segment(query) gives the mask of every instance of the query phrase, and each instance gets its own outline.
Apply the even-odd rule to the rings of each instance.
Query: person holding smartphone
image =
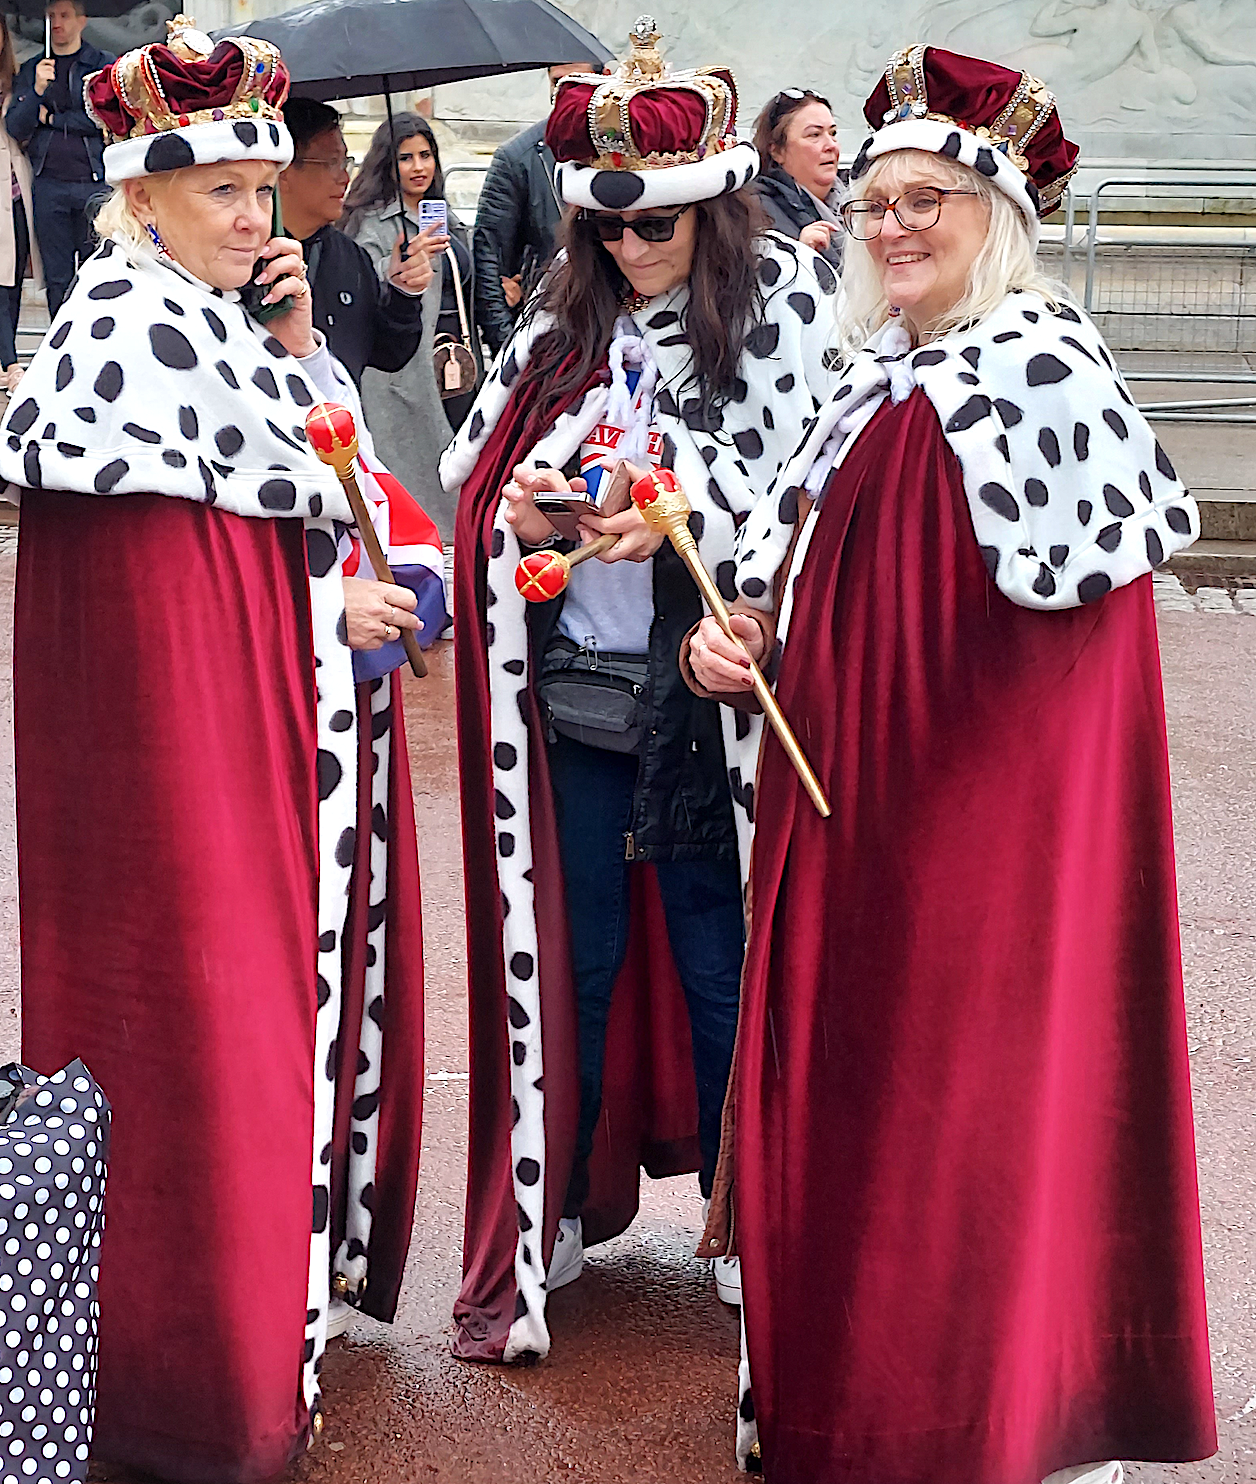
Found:
[[[279,179],[283,219],[291,235],[302,243],[313,295],[313,321],[359,388],[367,366],[389,373],[403,369],[418,352],[422,335],[422,297],[433,276],[432,255],[443,250],[445,241],[437,232],[414,235],[406,245],[398,232],[389,247],[386,271],[380,276],[366,251],[333,227],[340,221],[351,166],[336,109],[308,98],[288,99],[283,114],[293,139],[295,155]]]
[[[408,111],[379,126],[345,199],[340,228],[369,254],[383,282],[403,231],[411,243],[424,242],[437,271],[424,297],[423,337],[418,351],[402,368],[391,371],[368,369],[363,376],[362,397],[381,454],[434,518],[447,545],[453,542],[454,502],[441,487],[437,471],[438,458],[470,411],[483,371],[475,314],[475,288],[469,232],[446,203],[438,142],[428,120]]]
[[[614,78],[575,75],[560,82],[546,133],[565,207],[559,255],[485,381],[476,406],[441,461],[442,480],[459,498],[455,546],[456,658],[470,977],[472,1131],[464,1267],[453,1353],[466,1360],[511,1361],[550,1349],[547,1295],[580,1277],[586,1250],[624,1230],[637,1212],[640,1174],[697,1174],[692,1220],[714,1188],[723,1102],[736,1033],[743,943],[742,869],[753,817],[754,732],[687,691],[676,663],[682,636],[702,611],[702,599],[681,559],[622,497],[624,478],[658,464],[675,469],[694,507],[690,526],[705,564],[726,582],[736,529],[800,439],[829,383],[837,275],[810,249],[769,236],[751,190],[759,156],[736,136],[736,92],[728,71],[666,72],[646,17],[632,30],[630,56]],[[572,536],[550,501],[577,507],[580,540],[613,535],[615,544],[573,570],[567,591],[551,601],[525,604],[516,577],[520,556]],[[738,1265],[729,1260],[713,1274],[721,1298],[739,1301]]]
[[[322,1354],[329,1332],[357,1310],[392,1319],[413,1219],[422,1088],[422,956],[418,867],[399,682],[388,661],[402,630],[418,631],[422,590],[359,578],[344,529],[354,518],[338,479],[307,442],[305,420],[319,401],[343,402],[357,417],[363,496],[389,509],[388,529],[409,549],[421,524],[374,453],[350,375],[316,326],[300,242],[274,234],[275,191],[294,144],[279,112],[289,80],[275,47],[249,37],[215,43],[179,18],[168,43],[141,47],[87,81],[88,103],[112,137],[103,158],[112,191],[96,218],[101,237],[8,409],[0,477],[22,488],[14,662],[19,809],[24,1057],[49,1074],[80,1055],[107,1091],[114,1114],[102,1272],[95,1455],[133,1474],[251,1484],[277,1476],[320,1430]]]

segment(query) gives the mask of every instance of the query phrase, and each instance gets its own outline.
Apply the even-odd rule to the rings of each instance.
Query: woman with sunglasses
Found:
[[[840,156],[836,125],[827,99],[809,89],[787,88],[768,101],[756,119],[754,143],[764,165],[754,188],[775,229],[806,244],[841,270],[841,225],[838,209],[845,173],[838,170]]]
[[[702,613],[699,592],[673,552],[624,503],[621,467],[674,466],[689,495],[701,558],[727,585],[735,528],[795,446],[827,385],[836,275],[804,246],[756,237],[755,150],[735,139],[735,91],[727,71],[665,74],[649,27],[637,27],[629,60],[614,78],[569,76],[559,86],[547,133],[565,203],[562,250],[441,465],[446,485],[461,489],[456,541],[457,672],[470,953],[473,1127],[464,1273],[454,1353],[469,1359],[508,1360],[549,1351],[545,1295],[580,1275],[584,1248],[622,1232],[636,1214],[640,1167],[654,1177],[698,1170],[702,1196],[710,1194],[737,1018],[744,928],[739,853],[753,819],[753,734],[688,692],[676,666],[681,637]],[[561,598],[529,605],[515,584],[521,554],[609,536],[611,547],[574,570]],[[720,1294],[738,1298],[736,1265],[724,1265]]]
[[[1027,74],[919,45],[895,54],[864,110],[874,131],[853,165],[841,330],[852,359],[812,431],[739,535],[740,627],[752,654],[778,654],[776,691],[833,803],[828,820],[812,810],[779,746],[767,740],[756,784],[757,829],[729,1170],[763,1470],[777,1484],[844,1479],[926,1484],[1120,1484],[1122,1459],[1198,1461],[1216,1449],[1202,1270],[1165,731],[1150,571],[1197,536],[1198,512],[1130,397],[1096,328],[1042,272],[1036,257],[1040,215],[1054,211],[1077,164],[1047,88]],[[744,692],[737,654],[708,619],[687,646],[701,694]],[[728,1252],[729,1192],[721,1189],[705,1239]]]

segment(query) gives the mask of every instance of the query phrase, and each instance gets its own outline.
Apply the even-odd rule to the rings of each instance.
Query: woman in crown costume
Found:
[[[645,16],[633,31],[631,57],[614,77],[569,77],[560,84],[546,133],[566,209],[565,255],[543,284],[441,464],[446,487],[461,489],[456,542],[458,704],[469,937],[472,1086],[469,1186],[456,1355],[501,1362],[549,1352],[545,1294],[579,1275],[584,1247],[621,1233],[637,1213],[640,1168],[657,1177],[697,1170],[704,1195],[710,1190],[736,1022],[743,933],[738,847],[753,817],[753,729],[686,692],[675,664],[682,636],[703,611],[694,583],[633,511],[585,519],[584,532],[619,536],[612,550],[574,570],[565,599],[527,605],[514,580],[521,553],[556,536],[531,496],[585,490],[596,499],[614,489],[618,463],[673,465],[691,496],[699,551],[731,594],[733,532],[793,449],[827,388],[837,286],[834,272],[805,246],[761,236],[750,183],[759,157],[735,137],[736,91],[728,71],[670,72],[659,60],[654,22]],[[641,700],[636,715],[594,732],[573,718],[608,665]],[[565,703],[539,685],[541,669],[565,683]],[[735,1297],[735,1269],[720,1292]]]
[[[1095,327],[1041,276],[1034,257],[1040,214],[1054,209],[1077,159],[1042,83],[1000,67],[920,45],[895,55],[864,110],[874,131],[853,166],[841,327],[853,357],[809,435],[739,536],[740,627],[754,653],[780,653],[776,690],[834,806],[821,820],[771,738],[761,756],[742,1020],[726,1139],[706,1241],[728,1251],[731,1188],[753,1391],[741,1415],[757,1420],[762,1469],[776,1484],[1116,1484],[1122,1459],[1201,1460],[1215,1447],[1177,917],[1165,727],[1150,571],[1197,535],[1198,513],[1129,395]],[[702,695],[741,688],[735,653],[708,619],[685,647]]]
[[[441,624],[440,548],[430,523],[373,457],[350,380],[313,333],[299,245],[271,235],[272,195],[293,148],[280,114],[289,79],[275,48],[245,37],[215,45],[180,17],[167,44],[143,47],[87,81],[88,102],[113,140],[104,156],[113,193],[96,220],[103,244],[82,268],[4,421],[0,474],[22,490],[14,649],[24,1056],[48,1071],[79,1054],[106,1088],[116,1111],[102,1272],[96,1455],[164,1479],[220,1483],[273,1477],[317,1434],[330,1294],[385,1321],[393,1316],[414,1210],[422,1084],[421,930],[417,855],[397,674],[400,628]],[[305,438],[306,415],[321,400],[344,402],[360,419],[363,488],[412,590],[356,579],[346,495]],[[240,300],[262,257],[262,299],[290,306],[262,326]]]

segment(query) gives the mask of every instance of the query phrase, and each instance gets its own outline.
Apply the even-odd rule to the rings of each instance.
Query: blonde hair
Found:
[[[927,151],[895,150],[874,161],[868,173],[850,188],[847,200],[865,200],[875,189],[896,197],[909,183],[925,179],[943,186],[975,191],[987,207],[988,227],[985,241],[971,264],[966,293],[939,320],[927,327],[932,339],[964,325],[978,322],[995,309],[1015,289],[1039,293],[1054,309],[1068,292],[1044,274],[1032,247],[1026,223],[1018,206],[1002,191],[969,167]],[[843,296],[838,313],[839,340],[845,356],[854,355],[890,317],[890,306],[882,287],[881,277],[867,243],[849,236],[846,241],[842,280]]]
[[[101,241],[109,239],[118,240],[128,247],[150,246],[150,238],[145,226],[136,215],[123,188],[115,185],[98,210],[94,220],[94,230]]]

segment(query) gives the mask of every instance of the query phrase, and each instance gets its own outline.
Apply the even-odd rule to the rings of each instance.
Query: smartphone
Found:
[[[247,313],[260,323],[264,324],[290,310],[294,304],[291,295],[271,305],[262,302],[271,289],[272,284],[256,282],[256,273],[266,266],[270,260],[259,258],[254,266],[254,275],[240,290],[241,301]],[[279,189],[277,184],[272,199],[272,238],[283,235],[283,228]]]
[[[443,200],[432,200],[424,199],[418,203],[418,216],[420,232],[436,225],[439,229],[439,235],[448,236],[448,220],[447,203]]]

